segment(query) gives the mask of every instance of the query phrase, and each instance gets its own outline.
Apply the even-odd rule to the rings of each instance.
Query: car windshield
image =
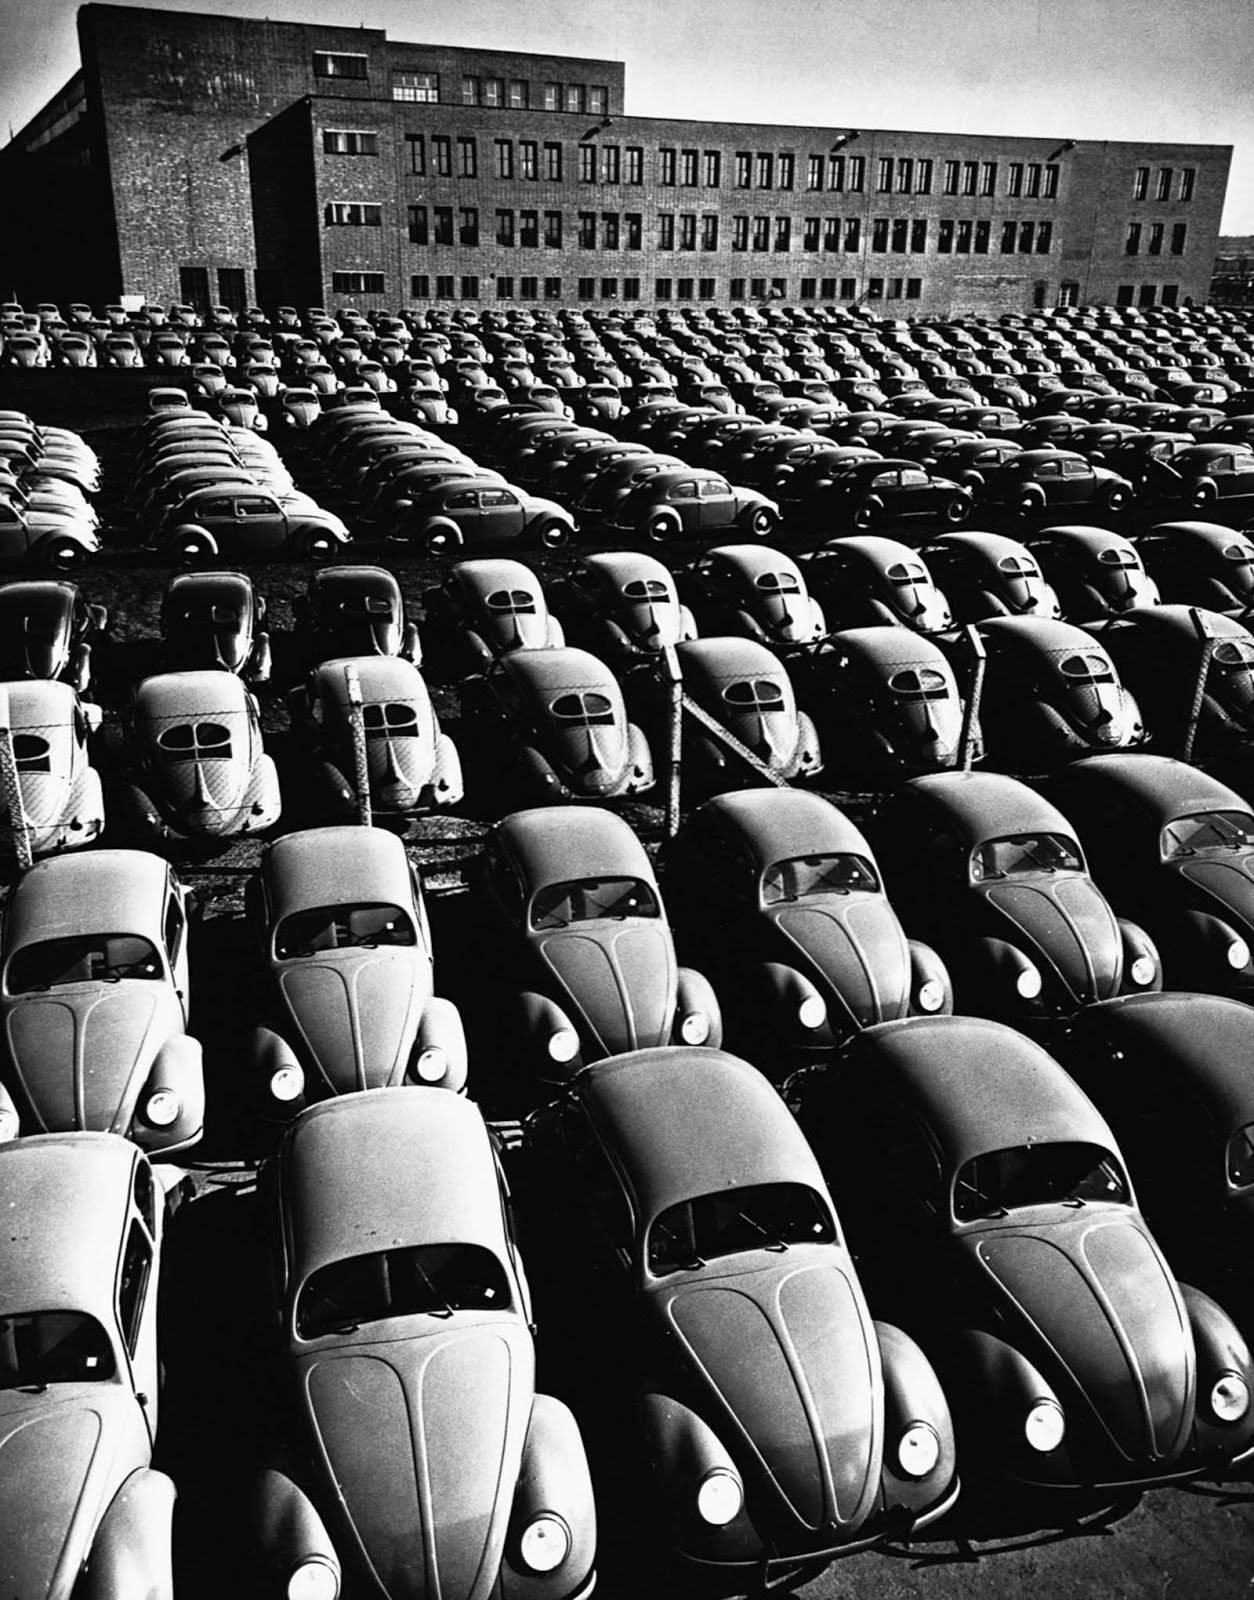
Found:
[[[954,1183],[954,1215],[959,1222],[1001,1216],[1014,1209],[1039,1205],[1067,1205],[1078,1207],[1088,1202],[1130,1203],[1128,1186],[1119,1161],[1111,1152],[1093,1143],[1068,1141],[1025,1145],[986,1153],[962,1165]]]
[[[1163,829],[1161,837],[1162,856],[1166,860],[1194,855],[1201,852],[1238,851],[1254,847],[1254,814],[1232,810],[1197,813],[1176,819]]]
[[[1227,1154],[1227,1174],[1229,1183],[1235,1187],[1243,1188],[1254,1185],[1254,1124],[1246,1124],[1234,1132],[1228,1141]]]
[[[282,919],[276,929],[274,947],[276,959],[282,961],[295,959],[334,949],[387,946],[413,946],[417,941],[413,919],[399,906],[387,902],[355,905],[326,906],[300,911]]]
[[[803,1184],[779,1183],[730,1189],[681,1202],[662,1211],[648,1229],[647,1268],[655,1275],[699,1268],[713,1258],[766,1249],[781,1251],[791,1244],[807,1243],[830,1244],[837,1241],[833,1215],[816,1191]]]
[[[971,866],[972,879],[976,882],[1013,876],[1064,871],[1085,872],[1085,865],[1078,843],[1063,835],[1048,833],[1034,833],[1018,835],[987,841],[973,852]]]
[[[0,1315],[0,1391],[27,1388],[41,1389],[53,1383],[106,1382],[115,1376],[115,1360],[106,1334],[95,1318],[77,1311],[38,1311]]]
[[[394,1248],[339,1260],[315,1271],[301,1289],[296,1308],[297,1337],[309,1339],[355,1331],[361,1324],[399,1317],[422,1316],[450,1317],[456,1311],[506,1310],[511,1304],[510,1288],[502,1262],[483,1246],[461,1243],[441,1243]]]
[[[564,927],[574,923],[606,918],[657,917],[661,913],[655,891],[645,881],[627,877],[581,879],[549,885],[537,892],[531,903],[530,924],[536,931]]]
[[[16,950],[10,958],[6,981],[8,992],[13,995],[88,982],[117,981],[125,978],[159,980],[163,977],[162,963],[152,942],[142,936],[87,934],[37,942]]]
[[[809,896],[847,894],[852,891],[877,892],[880,888],[879,879],[870,862],[862,856],[848,853],[832,853],[785,859],[775,862],[763,874],[761,884],[762,902],[767,905],[789,902]]]

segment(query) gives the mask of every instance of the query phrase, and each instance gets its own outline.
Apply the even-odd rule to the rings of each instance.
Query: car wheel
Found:
[[[1108,491],[1106,497],[1106,509],[1112,512],[1119,512],[1125,510],[1130,503],[1130,496],[1128,490],[1121,485],[1114,485]]]
[[[450,534],[445,530],[436,528],[425,535],[424,544],[428,553],[434,555],[445,555],[453,548],[453,541]]]
[[[646,530],[649,538],[655,542],[663,542],[675,536],[679,530],[678,520],[666,514],[658,514],[649,519]]]
[[[552,520],[543,524],[538,531],[538,538],[541,545],[546,548],[555,549],[564,546],[570,538],[570,530],[559,522]]]
[[[184,525],[175,529],[169,544],[180,566],[193,566],[212,557],[216,548],[213,539],[205,529],[192,525]]]
[[[872,527],[877,520],[880,508],[879,503],[873,499],[867,499],[860,503],[856,508],[853,515],[853,522],[855,526],[863,529]]]
[[[1017,501],[1017,510],[1022,515],[1030,515],[1044,508],[1045,500],[1043,493],[1037,489],[1028,488],[1022,492]]]
[[[1196,510],[1203,510],[1209,507],[1218,497],[1217,487],[1213,482],[1203,481],[1195,485],[1189,498],[1191,507]]]
[[[968,520],[971,510],[971,502],[966,497],[954,496],[945,504],[944,513],[946,522],[952,526],[959,526]]]
[[[299,544],[300,554],[311,562],[320,564],[329,561],[335,553],[337,542],[332,534],[322,529],[310,529],[302,535]]]
[[[746,520],[745,526],[748,533],[757,538],[768,538],[776,528],[776,517],[767,507],[758,507],[752,511]]]
[[[64,573],[74,571],[84,564],[86,556],[86,550],[80,543],[67,537],[52,539],[46,547],[45,556],[48,565],[56,571]]]

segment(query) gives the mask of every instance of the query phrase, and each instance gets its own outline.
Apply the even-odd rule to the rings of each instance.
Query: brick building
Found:
[[[127,293],[161,301],[409,307],[440,300],[482,304],[587,303],[884,302],[882,309],[942,315],[1076,303],[1154,304],[1207,298],[1231,155],[1230,146],[1055,140],[629,117],[621,62],[399,43],[377,29],[329,27],[89,4],[78,12],[82,70],[0,155],[0,175],[30,224],[0,243],[0,287],[22,299],[105,301]]]

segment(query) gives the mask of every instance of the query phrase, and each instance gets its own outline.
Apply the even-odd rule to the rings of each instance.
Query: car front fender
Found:
[[[1251,982],[1252,964],[1249,958],[1242,967],[1233,967],[1227,953],[1238,941],[1250,949],[1247,937],[1225,919],[1203,911],[1189,909],[1184,912],[1182,922],[1189,933],[1190,956],[1200,960],[1209,975],[1217,969],[1231,975],[1229,982]]]
[[[260,1083],[260,1096],[266,1113],[273,1115],[293,1116],[306,1105],[306,1073],[286,1039],[272,1029],[260,1025],[254,1032],[252,1055]],[[301,1087],[300,1092],[291,1100],[281,1100],[273,1094],[271,1086],[276,1074],[281,1071],[298,1074]]]
[[[953,985],[948,969],[938,954],[929,944],[909,938],[908,947],[911,967],[910,1014],[953,1014]],[[925,984],[939,984],[944,997],[938,1007],[921,1004],[920,995]]]
[[[1028,983],[1028,974],[1034,974],[1043,985],[1044,975],[1039,965],[1015,945],[995,937],[982,937],[974,941],[973,977],[986,979],[990,974],[995,984],[993,1004],[1033,1015],[1041,1009],[1040,990],[1036,996],[1023,995],[1018,986],[1020,982]]]
[[[1128,993],[1157,992],[1163,988],[1163,976],[1162,963],[1157,947],[1146,932],[1138,925],[1124,918],[1117,918],[1123,949],[1123,968],[1124,972],[1123,991]],[[1148,983],[1138,983],[1132,975],[1133,963],[1145,957],[1153,963],[1153,976]]]
[[[290,1578],[306,1564],[321,1563],[334,1573],[337,1589],[342,1575],[339,1560],[322,1518],[305,1491],[280,1469],[270,1466],[258,1475],[253,1494],[256,1538],[268,1566],[278,1582],[273,1592],[287,1594]]]
[[[566,1011],[549,997],[534,991],[522,991],[518,997],[524,1033],[531,1044],[537,1071],[546,1079],[561,1082],[575,1075],[584,1064],[582,1040],[572,1057],[562,1063],[554,1059],[549,1044],[558,1034],[573,1033],[578,1040],[578,1031]]]
[[[1020,1462],[1031,1452],[1024,1439],[1023,1424],[1033,1405],[1048,1400],[1063,1409],[1054,1390],[1029,1359],[999,1336],[977,1328],[960,1331],[955,1345],[956,1371],[947,1391],[959,1398],[961,1420],[983,1445]],[[980,1452],[974,1451],[962,1431],[964,1459],[973,1460]],[[1060,1461],[1066,1457],[1066,1438],[1050,1456]]]
[[[725,1447],[709,1425],[690,1408],[669,1395],[647,1390],[640,1398],[639,1405],[646,1445],[651,1460],[656,1484],[682,1550],[700,1558],[711,1544],[719,1552],[715,1560],[728,1561],[751,1559],[762,1547],[744,1506],[730,1523],[716,1530],[705,1525],[697,1512],[697,1498],[702,1482],[713,1473],[724,1473],[743,1486],[743,1480]]]
[[[567,1600],[571,1596],[589,1592],[593,1575],[597,1538],[595,1507],[589,1469],[582,1438],[573,1414],[563,1402],[542,1393],[534,1397],[499,1579],[499,1600]],[[570,1534],[570,1548],[565,1560],[549,1573],[537,1574],[528,1569],[520,1555],[520,1542],[528,1525],[544,1513],[561,1519]]]
[[[886,1509],[904,1508],[918,1522],[931,1520],[951,1503],[957,1488],[957,1460],[953,1425],[948,1403],[932,1364],[915,1341],[895,1326],[877,1321],[874,1325],[880,1349],[885,1401],[885,1437],[881,1475],[881,1496]],[[903,1471],[897,1451],[908,1430],[922,1423],[935,1434],[939,1447],[935,1467],[923,1476]]]
[[[762,962],[756,969],[759,987],[765,990],[773,1009],[779,1013],[784,1024],[783,1033],[785,1038],[795,1044],[812,1047],[832,1044],[833,1035],[827,1003],[811,980],[795,968],[782,962]],[[802,1005],[814,1012],[816,1000],[823,1009],[822,1020],[815,1026],[809,1026],[800,1017]]]
[[[682,1028],[687,1017],[702,1016],[707,1020],[708,1032],[700,1043],[713,1048],[722,1047],[723,1025],[720,1005],[713,987],[704,974],[692,968],[680,966],[677,973],[677,988],[674,1031],[676,1043],[683,1042]]]
[[[1180,1287],[1189,1319],[1197,1358],[1197,1396],[1195,1404],[1195,1445],[1202,1454],[1219,1462],[1229,1462],[1254,1446],[1254,1373],[1249,1346],[1225,1311],[1212,1298],[1183,1282]],[[1249,1402],[1242,1417],[1226,1423],[1216,1416],[1210,1400],[1216,1383],[1234,1375],[1246,1385]]]
[[[199,1137],[203,1129],[205,1108],[202,1047],[198,1040],[185,1033],[178,1033],[165,1040],[158,1050],[145,1088],[140,1097],[139,1121],[146,1132],[138,1139],[145,1147],[162,1148],[189,1143]],[[160,1089],[167,1089],[178,1096],[181,1109],[175,1123],[156,1130],[142,1120],[142,1106],[152,1094]]]
[[[432,995],[426,1002],[419,1026],[409,1073],[411,1081],[427,1086],[444,1088],[460,1093],[466,1087],[468,1054],[464,1028],[458,1008],[449,1000]],[[427,1050],[438,1051],[446,1063],[444,1074],[438,1081],[423,1078],[416,1067],[419,1057]]]
[[[74,1593],[82,1600],[131,1600],[140,1595],[146,1600],[173,1600],[173,1584],[171,1543],[175,1487],[169,1476],[149,1468],[138,1468],[124,1481],[100,1520],[88,1559]]]

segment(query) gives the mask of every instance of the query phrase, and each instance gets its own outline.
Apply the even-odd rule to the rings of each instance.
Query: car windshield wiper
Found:
[[[423,1286],[428,1292],[432,1300],[437,1303],[436,1307],[423,1308],[426,1314],[442,1318],[451,1318],[454,1313],[454,1307],[438,1290],[419,1262],[415,1259],[412,1264]]]
[[[788,1247],[788,1242],[780,1236],[779,1232],[770,1230],[747,1213],[742,1211],[737,1213],[738,1218],[745,1223],[762,1238],[766,1249],[781,1252],[786,1251]]]

